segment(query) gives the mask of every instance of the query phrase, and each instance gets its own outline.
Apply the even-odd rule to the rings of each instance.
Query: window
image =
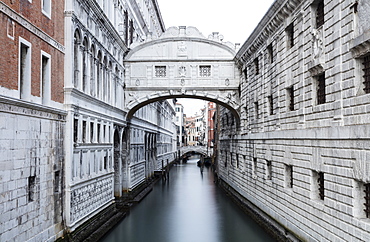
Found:
[[[98,124],[97,127],[97,142],[100,143],[101,141],[100,137],[101,137],[100,131],[101,129],[101,124]]]
[[[94,123],[92,122],[90,122],[90,142],[93,143],[94,141]]]
[[[254,59],[255,73],[257,76],[259,73],[259,64],[258,57]]]
[[[199,72],[200,77],[210,77],[211,75],[211,66],[209,65],[205,65],[203,66],[199,66],[199,68],[200,74]]]
[[[258,102],[254,102],[255,112],[255,118],[258,119],[259,117],[259,107]]]
[[[322,200],[324,200],[324,173],[322,172],[318,172],[317,180],[318,186],[318,190],[319,198]]]
[[[364,191],[363,189],[364,197],[364,210],[366,217],[366,218],[370,218],[370,183],[366,183],[365,185],[364,183]]]
[[[274,96],[270,95],[268,97],[269,110],[269,114],[272,115],[274,114],[273,105],[273,97]]]
[[[271,180],[272,178],[272,162],[270,160],[266,160],[266,178],[267,180]]]
[[[7,28],[7,35],[10,39],[14,40],[15,26],[15,24],[13,20],[9,18],[8,17]]]
[[[293,111],[294,109],[294,86],[292,86],[286,89],[287,91],[287,106],[289,111]]]
[[[274,62],[274,56],[272,44],[269,44],[267,47],[268,56],[269,62],[270,64]]]
[[[55,171],[54,176],[54,191],[55,193],[59,193],[60,189],[60,171]]]
[[[286,29],[287,43],[288,48],[292,48],[294,45],[294,27],[292,22]]]
[[[74,142],[77,143],[78,141],[78,120],[76,117],[74,120],[74,131],[73,129],[74,135]]]
[[[166,66],[155,66],[155,77],[166,77]]]
[[[44,14],[48,17],[50,18],[51,16],[51,0],[42,0],[42,10],[43,14]]]
[[[285,184],[287,188],[293,188],[293,166],[291,165],[285,165]]]
[[[253,157],[252,168],[252,176],[253,178],[257,178],[257,158],[255,157]]]
[[[323,0],[321,0],[317,3],[316,12],[316,28],[318,28],[322,26],[323,26],[324,22],[324,4]]]
[[[31,91],[31,47],[30,43],[20,38],[19,61],[19,84],[20,98],[23,99],[28,100],[30,99]]]
[[[363,78],[363,82],[364,86],[363,91],[364,89],[365,93],[370,93],[370,55],[366,56],[363,59],[362,66],[363,64],[363,73],[364,71]]]
[[[243,71],[244,76],[245,80],[246,82],[248,78],[248,75],[247,66]]]
[[[47,54],[43,52],[41,58],[41,90],[42,104],[49,104],[49,103],[51,99],[51,70],[50,59],[50,55]]]
[[[87,121],[83,120],[82,125],[82,139],[83,143],[86,143],[87,132],[86,134],[87,129],[86,124],[87,126]]]
[[[35,197],[36,193],[36,176],[29,176],[28,179],[28,201],[31,202],[35,200],[36,196]]]
[[[370,218],[370,183],[365,183],[361,181],[355,181],[354,186],[354,208],[355,216],[359,218]]]
[[[325,72],[316,77],[317,85],[317,104],[324,104],[326,101],[325,81]]]

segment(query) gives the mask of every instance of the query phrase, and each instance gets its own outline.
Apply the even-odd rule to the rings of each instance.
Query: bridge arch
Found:
[[[206,39],[195,27],[170,27],[162,36],[157,39],[148,38],[145,42],[133,44],[130,51],[125,58],[125,78],[126,82],[125,97],[125,108],[127,112],[127,120],[130,120],[133,114],[140,108],[152,102],[173,98],[190,98],[201,99],[211,101],[226,107],[234,114],[238,124],[240,123],[240,95],[239,91],[240,79],[240,72],[234,60],[236,49],[234,45],[229,42],[224,42],[222,36],[215,32]]]

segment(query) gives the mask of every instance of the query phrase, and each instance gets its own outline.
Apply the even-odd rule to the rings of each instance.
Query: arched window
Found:
[[[102,55],[100,49],[98,52],[96,63],[96,72],[97,90],[97,98],[101,98],[102,93],[101,89],[102,91]]]
[[[76,30],[74,36],[74,77],[73,84],[75,88],[77,88],[79,84],[80,68],[80,52],[79,48],[81,41],[81,36],[78,30]]]
[[[83,46],[82,51],[83,49],[82,58],[82,90],[85,92],[87,92],[87,83],[88,75],[87,71],[88,65],[88,41],[86,37],[85,37],[82,44]]]
[[[96,95],[96,89],[95,84],[96,86],[95,74],[96,70],[95,59],[95,47],[93,44],[90,49],[90,94],[95,97]]]

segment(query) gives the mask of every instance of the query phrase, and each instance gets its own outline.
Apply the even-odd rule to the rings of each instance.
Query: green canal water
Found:
[[[175,165],[170,172],[170,176],[168,181],[160,181],[155,184],[153,191],[138,204],[131,211],[114,229],[100,241],[104,242],[221,242],[263,242],[274,241],[274,239],[249,217],[224,194],[222,190],[215,185],[212,170],[204,168],[203,173],[196,164],[197,159],[190,159],[187,163]]]

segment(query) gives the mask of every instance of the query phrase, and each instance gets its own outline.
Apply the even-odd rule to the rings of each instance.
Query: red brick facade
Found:
[[[63,51],[64,39],[64,18],[63,14],[64,0],[51,1],[51,19],[43,13],[41,7],[41,1],[32,1],[32,4],[27,0],[14,1],[14,0],[1,1],[7,5],[9,11],[0,12],[0,43],[1,41],[0,50],[1,54],[0,63],[0,86],[13,90],[18,90],[19,62],[19,53],[20,37],[30,43],[31,47],[31,96],[41,97],[40,89],[41,52],[42,51],[50,55],[51,65],[51,100],[56,102],[63,103],[64,97],[63,91],[64,81],[64,55]],[[58,43],[58,48],[48,43],[46,39],[40,37],[47,33],[49,40],[53,40],[53,43]],[[32,27],[29,29],[22,25],[22,22]],[[22,21],[22,16],[27,21]],[[41,36],[34,32],[41,33]],[[16,20],[14,16],[19,16]],[[16,12],[15,14],[11,10]]]

